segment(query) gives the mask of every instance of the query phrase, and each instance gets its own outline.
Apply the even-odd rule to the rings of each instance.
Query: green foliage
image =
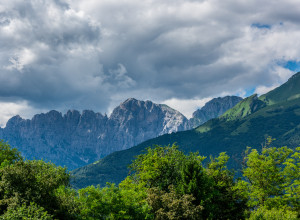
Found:
[[[78,195],[77,191],[64,185],[60,185],[59,188],[55,189],[54,191],[56,199],[57,205],[57,209],[56,207],[55,213],[58,213],[57,217],[61,219],[70,219],[74,220],[77,219],[81,219],[80,215],[81,211],[81,207],[80,209],[81,204],[79,200],[77,199]]]
[[[52,220],[53,218],[53,216],[48,214],[47,211],[44,210],[44,208],[40,207],[34,203],[32,202],[28,205],[25,204],[25,203],[19,206],[14,207],[9,209],[8,210],[4,215],[0,216],[0,220],[22,220],[26,219],[37,220]]]
[[[40,161],[18,161],[11,165],[5,167],[1,169],[0,190],[0,215],[10,209],[16,209],[23,204],[29,205],[32,202],[43,208],[56,217],[62,217],[65,219],[73,219],[68,217],[68,210],[61,209],[62,207],[59,202],[58,195],[55,190],[62,186],[67,186],[69,182],[69,174],[67,173],[65,168],[57,167],[53,164]]]
[[[195,203],[201,205],[199,204],[203,204],[203,198],[204,198],[208,199],[211,182],[204,167],[202,165],[202,161],[206,158],[200,156],[196,153],[191,153],[190,155],[186,157],[186,159],[182,165],[181,170],[181,176],[180,181],[177,188],[180,193],[183,194],[189,194],[194,196],[195,198]]]
[[[112,183],[103,188],[91,186],[77,191],[68,187],[70,177],[65,168],[57,167],[53,164],[40,161],[23,161],[17,152],[2,142],[0,176],[0,219],[78,219],[82,220],[105,219],[243,219],[271,220],[270,219],[300,219],[300,147],[293,149],[285,147],[276,148],[271,146],[273,139],[268,137],[265,146],[259,151],[248,147],[244,160],[243,179],[234,179],[235,172],[227,168],[229,157],[226,153],[221,153],[216,157],[211,156],[209,161],[205,162],[206,158],[196,153],[185,154],[175,145],[164,147],[148,148],[146,152],[138,157],[131,165],[131,174],[117,186]]]
[[[238,191],[234,189],[235,184],[232,172],[228,171],[226,164],[229,158],[224,152],[220,156],[216,158],[211,157],[211,160],[206,169],[202,164],[205,158],[198,155],[198,153],[193,153],[186,155],[179,151],[177,145],[162,147],[159,146],[153,149],[148,148],[146,154],[140,155],[131,167],[133,172],[132,178],[134,184],[139,184],[149,189],[148,200],[154,205],[153,210],[156,218],[160,218],[162,212],[165,216],[177,213],[178,216],[182,216],[181,210],[173,208],[174,210],[167,214],[171,208],[167,205],[169,200],[167,198],[174,198],[176,192],[176,204],[190,202],[194,205],[193,210],[202,206],[204,211],[191,213],[198,213],[196,219],[199,215],[204,219],[238,219],[243,217],[244,210],[246,207],[244,197],[239,196]],[[149,196],[151,196],[152,200],[149,200]],[[181,200],[189,198],[188,200]]]
[[[273,139],[269,138],[261,152],[249,148],[246,152],[244,174],[244,180],[234,179],[235,173],[227,168],[229,157],[226,153],[221,153],[216,157],[211,156],[209,162],[204,163],[206,158],[201,156],[197,153],[183,154],[176,145],[164,147],[148,148],[147,152],[137,157],[131,166],[131,174],[117,187],[113,184],[103,188],[88,187],[79,191],[80,215],[82,219],[243,219],[247,218],[252,219],[299,219],[299,202],[300,158],[299,147],[294,150],[286,147],[278,148],[269,147]]]
[[[201,214],[203,207],[199,205],[195,205],[194,202],[195,198],[191,195],[186,194],[182,195],[177,193],[172,185],[170,185],[168,192],[162,191],[156,187],[148,189],[148,196],[147,200],[152,208],[155,215],[155,219],[160,220],[168,219],[173,220],[199,220],[203,218]]]
[[[300,201],[300,161],[300,148],[298,148],[294,151],[286,147],[279,148],[263,148],[261,153],[254,149],[250,151],[249,148],[246,157],[246,162],[247,166],[244,170],[243,174],[246,178],[246,185],[249,191],[249,206],[255,208],[262,206],[271,207],[279,207],[287,205],[288,206],[299,209]]]
[[[8,144],[2,140],[0,140],[0,170],[3,167],[13,163],[17,161],[22,160],[22,157],[21,157],[19,152],[15,148],[11,148],[9,144]]]
[[[172,146],[162,147],[158,146],[154,148],[147,148],[147,153],[139,155],[135,161],[129,166],[134,174],[133,176],[137,182],[143,183],[148,188],[153,187],[157,187],[162,190],[167,191],[170,184],[176,184],[180,176],[180,168],[185,160],[185,156],[183,152],[179,151],[177,146],[173,145]]]
[[[248,205],[250,210],[254,210],[249,214],[251,219],[296,219],[296,217],[300,217],[300,148],[296,148],[295,150],[285,147],[278,148],[270,147],[273,139],[269,137],[265,145],[260,152],[255,149],[248,148],[246,152],[245,161],[245,166],[243,170],[243,175],[246,180],[240,180],[237,186],[242,194],[248,198]]]
[[[81,218],[84,219],[151,219],[151,215],[149,213],[150,207],[147,203],[145,199],[145,192],[126,187],[117,187],[113,184],[111,184],[106,187],[102,188],[92,186],[79,190],[79,198],[78,198],[81,203]]]
[[[297,216],[297,212],[293,211],[286,207],[276,208],[271,208],[271,209],[264,207],[260,207],[259,209],[252,211],[250,216],[249,220],[295,220],[299,219]]]
[[[215,158],[211,157],[206,170],[207,174],[210,178],[208,191],[209,193],[203,203],[203,205],[205,208],[203,212],[205,219],[244,219],[244,213],[247,208],[246,204],[247,200],[237,187],[236,182],[234,178],[234,172],[227,169],[227,163],[230,157],[223,152],[219,156]]]

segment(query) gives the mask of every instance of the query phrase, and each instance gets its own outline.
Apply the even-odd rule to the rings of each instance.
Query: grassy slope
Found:
[[[259,100],[256,94],[246,98],[240,102],[235,106],[224,113],[221,117],[221,118],[225,118],[227,120],[234,120],[239,118],[243,118],[253,113],[261,108],[262,108],[266,105],[265,104],[263,101]]]
[[[280,102],[289,101],[295,99],[300,98],[300,72],[299,72],[294,75],[285,83],[279,87],[271,91],[266,94],[261,96],[260,99],[261,100],[265,102],[269,105],[275,104]]]

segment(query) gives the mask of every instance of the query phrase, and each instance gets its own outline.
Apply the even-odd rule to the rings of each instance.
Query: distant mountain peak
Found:
[[[215,98],[206,103],[201,109],[199,109],[193,113],[193,117],[190,120],[190,124],[192,128],[194,128],[200,125],[213,118],[217,118],[218,117],[224,113],[229,109],[233,108],[236,104],[243,100],[241,97],[235,96],[224,96],[226,97],[221,97]]]
[[[134,98],[129,98],[127,99],[123,102],[122,101],[121,105],[127,103],[134,103],[139,102],[141,101]]]
[[[146,101],[138,100],[134,98],[130,98],[128,99],[127,99],[114,109],[113,112],[119,108],[130,111],[134,111],[138,108],[148,107],[154,105],[154,103],[150,101]]]
[[[5,125],[8,126],[12,126],[19,123],[24,120],[20,115],[15,115],[17,116],[14,116],[8,120],[7,124]]]
[[[152,138],[165,134],[187,130],[192,128],[189,120],[182,114],[178,111],[164,104],[156,104],[149,100],[145,101],[138,100],[134,98],[129,98],[116,107],[109,117],[95,112],[91,110],[84,110],[80,112],[76,110],[69,110],[64,114],[55,110],[35,115],[32,119],[25,120],[18,116],[11,118],[8,122],[6,127],[0,130],[0,137],[8,141],[14,146],[18,147],[24,156],[29,159],[38,158],[42,158],[50,160],[58,165],[66,166],[70,169],[85,165],[101,158],[106,155],[115,151],[126,149]],[[234,104],[239,97],[231,97],[226,97],[213,99],[202,108],[203,113],[206,121]],[[199,126],[199,120],[194,124]]]
[[[8,122],[6,127],[0,131],[0,137],[10,142],[14,146],[18,147],[25,157],[29,159],[38,158],[42,158],[50,160],[58,165],[66,166],[70,169],[78,167],[99,159],[108,154],[117,151],[129,148],[146,140],[165,134],[184,130],[188,129],[188,120],[179,112],[166,106],[162,106],[149,101],[142,101],[132,98],[126,100],[114,109],[110,117],[104,116],[91,110],[83,110],[81,114],[78,110],[69,110],[63,116],[61,112],[54,110],[45,113],[37,114],[30,120],[23,119],[19,116],[12,117]]]

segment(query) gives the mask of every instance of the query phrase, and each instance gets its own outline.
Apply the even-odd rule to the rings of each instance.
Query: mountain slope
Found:
[[[261,96],[260,99],[269,105],[270,105],[291,100],[295,99],[300,98],[300,92],[299,88],[300,84],[300,72],[299,72],[294,75],[285,83],[279,87],[271,91],[266,94]]]
[[[188,129],[188,120],[179,112],[165,105],[156,104],[150,101],[141,101],[134,99],[128,99],[115,108],[109,118],[99,113],[87,110],[81,113],[75,110],[69,111],[64,115],[54,110],[44,114],[35,115],[31,120],[26,120],[18,116],[11,118],[4,129],[0,129],[0,138],[9,142],[12,146],[16,146],[27,159],[41,159],[50,160],[58,165],[66,166],[71,169],[88,164],[118,150],[123,150],[138,144],[148,139],[156,137],[160,135]]]
[[[115,108],[109,117],[89,110],[85,110],[81,113],[75,110],[69,111],[64,115],[58,112],[53,110],[45,114],[40,114],[36,115],[30,120],[22,119],[19,115],[11,118],[4,129],[0,128],[0,137],[19,149],[26,158],[31,159],[42,159],[53,162],[58,165],[65,166],[71,169],[86,165],[107,155],[115,151],[127,149],[144,141],[164,134],[191,129],[191,124],[184,115],[166,105],[156,104],[150,101],[141,101],[131,98],[125,101]],[[239,99],[236,97],[216,98],[204,106],[205,114],[211,117],[218,114],[233,105]],[[200,121],[194,123],[194,127],[200,125]]]
[[[234,96],[228,96],[220,98],[222,97],[215,98],[208,102],[200,109],[199,109],[193,113],[193,117],[189,120],[191,128],[195,128],[213,118],[217,118],[229,109],[233,108],[236,105],[241,101],[244,100],[240,97]]]
[[[240,102],[232,108],[225,112],[221,117],[226,119],[227,120],[233,120],[245,117],[253,113],[266,106],[265,102],[261,101],[257,96],[257,94],[255,94],[251,96],[246,98]]]
[[[243,153],[247,146],[260,149],[267,136],[271,136],[277,139],[273,143],[274,146],[282,146],[286,145],[293,148],[300,146],[300,98],[287,98],[287,100],[276,103],[272,105],[267,105],[255,96],[245,100],[244,104],[241,103],[237,105],[237,109],[245,109],[244,114],[240,117],[232,117],[229,121],[227,116],[211,120],[193,130],[186,131],[163,135],[157,138],[149,140],[124,151],[119,151],[112,154],[95,163],[73,171],[74,176],[73,185],[78,188],[93,184],[94,185],[100,184],[102,187],[107,182],[113,182],[117,183],[127,176],[128,172],[127,166],[131,163],[134,157],[144,152],[145,147],[157,145],[167,145],[176,142],[185,153],[198,151],[202,155],[208,156],[211,155],[216,155],[221,152],[227,152],[232,158],[229,164],[230,167],[239,168]],[[286,83],[293,84],[292,80],[299,81],[300,74],[297,74]],[[264,105],[255,107],[257,103]],[[244,107],[249,106],[248,110]],[[239,113],[244,111],[235,111]]]

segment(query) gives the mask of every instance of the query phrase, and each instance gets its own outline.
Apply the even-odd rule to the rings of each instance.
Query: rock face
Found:
[[[191,129],[203,123],[209,119],[217,116],[235,104],[239,98],[234,98],[227,97],[214,99],[205,105],[202,109],[195,112],[193,118],[189,120],[179,112],[171,108],[166,105],[156,104],[150,101],[140,101],[132,98],[127,100],[114,109],[110,117],[89,110],[85,110],[81,113],[75,110],[70,110],[64,115],[54,110],[44,114],[37,114],[31,120],[27,119],[23,119],[19,116],[12,117],[7,123],[5,128],[0,128],[0,138],[9,142],[12,146],[17,147],[24,156],[29,159],[43,159],[51,161],[57,165],[66,166],[71,170],[93,162],[113,152],[129,148],[147,140],[164,134]]]
[[[36,115],[30,120],[23,119],[19,116],[15,116],[10,119],[4,129],[0,129],[0,137],[19,149],[26,158],[31,159],[44,159],[49,160],[58,165],[67,166],[70,170],[85,165],[101,158],[115,151],[123,150],[138,144],[148,139],[156,137],[160,135],[188,129],[188,120],[179,112],[165,105],[156,104],[150,101],[139,101],[135,99],[128,99],[115,108],[109,118],[105,115],[86,110],[81,113],[75,110],[69,111],[64,115],[58,112],[53,110],[45,114],[40,114]]]
[[[223,114],[228,110],[234,107],[238,103],[243,100],[241,97],[233,96],[225,96],[227,97],[223,97],[215,98],[208,102],[200,109],[199,109],[193,113],[193,117],[190,120],[190,128],[194,128],[200,125],[213,118],[216,118]]]

